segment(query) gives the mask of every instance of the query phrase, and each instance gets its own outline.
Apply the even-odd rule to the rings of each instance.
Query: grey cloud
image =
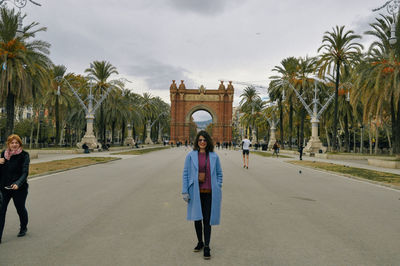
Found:
[[[168,0],[169,3],[174,7],[181,10],[189,11],[194,13],[198,13],[204,15],[215,15],[223,12],[232,2],[236,2],[237,1],[221,0],[200,0],[202,1],[196,0]]]
[[[141,60],[139,64],[130,65],[126,67],[126,73],[131,76],[138,77],[142,78],[147,84],[150,89],[161,90],[168,90],[173,79],[177,80],[177,83],[180,83],[180,80],[185,80],[186,88],[192,88],[194,83],[192,79],[188,77],[189,71],[181,67],[171,65],[156,61],[151,59]]]

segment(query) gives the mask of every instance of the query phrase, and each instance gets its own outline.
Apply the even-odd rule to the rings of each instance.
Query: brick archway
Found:
[[[232,141],[232,108],[234,89],[231,81],[226,88],[222,81],[217,90],[207,90],[202,86],[198,89],[186,89],[183,79],[178,87],[174,79],[170,87],[171,111],[171,123],[170,140],[175,143],[178,141],[184,142],[189,140],[189,135],[190,119],[193,113],[200,110],[204,110],[211,114],[213,122],[213,131],[212,135],[214,142]]]

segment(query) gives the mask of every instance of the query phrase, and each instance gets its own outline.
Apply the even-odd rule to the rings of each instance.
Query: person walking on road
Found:
[[[249,150],[251,143],[249,139],[248,139],[246,135],[245,137],[242,141],[243,159],[243,167],[247,169],[248,169],[249,163]],[[247,165],[246,162],[246,155],[247,157]]]
[[[303,150],[303,145],[301,144],[299,144],[298,153],[299,151],[299,159],[302,160]]]
[[[211,259],[210,248],[211,226],[220,224],[220,217],[222,193],[223,174],[218,155],[213,152],[214,147],[213,142],[209,134],[205,131],[200,131],[196,137],[193,150],[186,157],[183,171],[182,182],[182,194],[183,198],[187,203],[187,220],[194,221],[194,224],[198,242],[193,251],[198,252],[203,249],[203,253],[204,259]],[[203,240],[203,229],[204,231],[204,243]]]
[[[272,157],[273,157],[275,153],[278,159],[279,153],[279,143],[276,141],[274,144],[272,150],[273,148],[273,152]]]
[[[20,230],[17,237],[24,237],[27,231],[28,215],[25,205],[28,193],[28,186],[27,179],[29,171],[29,167],[30,159],[29,154],[22,149],[22,141],[18,135],[13,134],[9,136],[6,143],[7,147],[1,154],[0,163],[0,188],[3,195],[3,203],[0,212],[0,244],[1,242],[4,227],[7,208],[10,201],[12,198],[18,214],[20,222]]]

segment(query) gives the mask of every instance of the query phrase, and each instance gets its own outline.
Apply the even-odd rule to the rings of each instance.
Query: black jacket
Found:
[[[11,156],[10,160],[5,159],[5,163],[0,166],[0,180],[1,188],[15,184],[20,188],[27,187],[27,180],[29,169],[30,158],[28,153],[23,150],[20,154]],[[1,154],[1,158],[5,158],[4,157],[5,150]]]

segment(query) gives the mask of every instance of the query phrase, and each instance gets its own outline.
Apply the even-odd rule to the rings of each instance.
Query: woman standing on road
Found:
[[[193,150],[186,157],[183,173],[183,182],[182,191],[183,199],[188,203],[187,208],[187,220],[192,220],[194,223],[198,242],[193,252],[200,252],[204,247],[204,259],[211,259],[210,250],[209,246],[211,234],[211,226],[220,224],[220,216],[222,193],[222,189],[223,176],[219,158],[217,154],[213,152],[214,145],[210,135],[205,131],[200,131],[196,137]],[[204,230],[204,243],[203,240],[203,228]]]
[[[1,154],[0,163],[0,188],[3,195],[3,203],[0,212],[0,244],[1,242],[4,227],[7,208],[9,203],[12,198],[20,220],[20,231],[17,237],[24,237],[27,231],[28,215],[25,205],[28,191],[27,175],[28,177],[30,159],[28,153],[22,150],[22,141],[18,135],[13,134],[9,136],[6,143],[7,147]]]

